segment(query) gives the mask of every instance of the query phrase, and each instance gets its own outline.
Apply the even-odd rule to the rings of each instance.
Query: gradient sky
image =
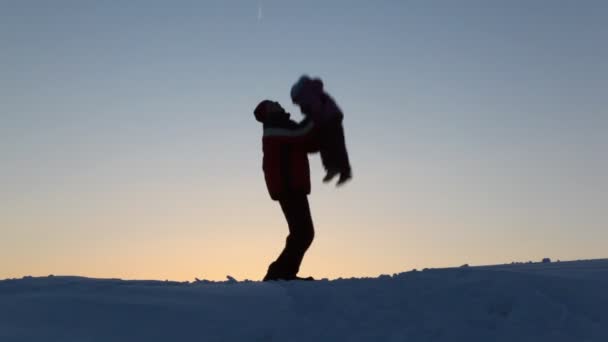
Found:
[[[320,76],[345,113],[345,129],[355,179],[340,189],[320,183],[323,173],[318,155],[311,155],[313,192],[310,198],[317,236],[303,263],[301,274],[322,277],[374,276],[417,268],[501,263],[515,261],[608,257],[608,1],[223,1],[57,1],[2,1],[0,9],[0,278],[53,274],[107,277],[191,280],[195,277],[221,280],[228,274],[238,278],[260,279],[283,246],[287,228],[278,203],[269,200],[261,167],[261,127],[251,116],[254,106],[265,97],[278,100],[299,119],[299,110],[289,100],[289,87],[303,73]]]

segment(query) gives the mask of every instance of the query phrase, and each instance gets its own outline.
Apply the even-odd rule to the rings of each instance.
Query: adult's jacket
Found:
[[[309,195],[311,188],[309,163],[307,153],[318,151],[317,130],[311,119],[306,119],[299,124],[289,119],[268,120],[264,123],[263,146],[263,170],[268,191],[272,200],[278,200],[284,195],[297,193]]]

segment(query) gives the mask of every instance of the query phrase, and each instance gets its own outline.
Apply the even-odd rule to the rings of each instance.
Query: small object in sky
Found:
[[[257,18],[258,22],[262,20],[263,18],[263,10],[262,5],[260,2],[258,5],[258,13]]]

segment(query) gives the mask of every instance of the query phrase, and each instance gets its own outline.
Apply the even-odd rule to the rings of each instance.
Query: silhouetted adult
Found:
[[[297,277],[302,260],[314,237],[314,228],[307,197],[310,192],[310,173],[307,153],[318,151],[315,136],[315,127],[311,119],[305,118],[302,122],[298,123],[290,119],[290,114],[283,109],[278,102],[264,100],[258,104],[254,111],[255,119],[263,124],[263,170],[268,191],[272,199],[279,202],[289,227],[289,232],[284,249],[277,259],[271,263],[263,281],[274,280],[294,280],[299,279],[312,280],[312,277],[304,278]]]

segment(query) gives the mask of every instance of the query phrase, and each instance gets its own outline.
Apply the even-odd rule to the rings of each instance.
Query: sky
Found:
[[[1,1],[0,11],[0,278],[55,274],[110,278],[191,280],[195,278],[219,280],[230,274],[238,279],[261,279],[282,248],[288,230],[279,206],[268,197],[262,171],[261,127],[251,114],[258,101],[268,98],[279,101],[297,120],[302,117],[289,98],[289,87],[304,73],[320,77],[345,113],[344,124],[354,177],[344,188],[321,183],[323,173],[318,154],[310,155],[313,190],[309,198],[317,235],[303,262],[300,274],[323,278],[374,276],[417,268],[493,264],[549,258],[565,260],[607,257],[608,225],[608,43],[608,4],[604,1],[291,1],[57,1]]]

